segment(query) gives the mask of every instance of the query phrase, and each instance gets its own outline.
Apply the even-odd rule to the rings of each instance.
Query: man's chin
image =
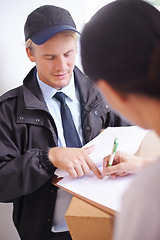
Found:
[[[57,88],[55,89],[59,90],[65,87],[69,84],[70,80],[62,79],[58,81],[57,80],[56,86],[53,88]]]

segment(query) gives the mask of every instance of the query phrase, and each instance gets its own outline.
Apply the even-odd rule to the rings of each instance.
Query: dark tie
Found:
[[[60,108],[62,123],[64,134],[64,136],[67,148],[68,147],[81,147],[82,145],[76,129],[72,117],[70,110],[65,101],[66,96],[65,94],[61,92],[57,92],[54,96],[60,103]]]

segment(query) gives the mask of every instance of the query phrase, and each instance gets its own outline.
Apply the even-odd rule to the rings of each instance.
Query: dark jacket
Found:
[[[6,93],[0,97],[0,202],[13,202],[14,207],[13,216],[14,223],[22,240],[48,240],[52,224],[57,188],[52,185],[51,181],[54,174],[55,168],[48,158],[48,148],[57,146],[57,130],[53,119],[49,113],[36,79],[36,70],[34,67],[24,80],[23,85]],[[102,96],[95,86],[87,79],[79,69],[75,67],[74,71],[76,84],[80,95],[82,126],[84,141],[86,143],[99,134],[100,130],[109,126],[117,126],[122,125],[121,120],[110,110]]]

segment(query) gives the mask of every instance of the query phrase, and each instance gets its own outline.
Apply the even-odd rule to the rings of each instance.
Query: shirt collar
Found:
[[[54,96],[57,91],[56,89],[48,85],[39,79],[38,72],[37,73],[37,80],[41,90],[44,98],[47,103],[53,96]],[[74,78],[74,74],[72,74],[71,79],[68,85],[63,88],[60,90],[59,91],[59,92],[63,92],[66,95],[72,100],[74,100],[76,98],[75,85]]]

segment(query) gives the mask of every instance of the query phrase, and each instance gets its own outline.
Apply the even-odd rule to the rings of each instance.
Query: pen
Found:
[[[118,142],[118,138],[115,138],[114,141],[113,149],[111,154],[110,157],[108,165],[108,167],[112,166],[113,160],[114,160],[114,156],[117,150]],[[107,175],[106,177],[107,179],[109,175]]]

